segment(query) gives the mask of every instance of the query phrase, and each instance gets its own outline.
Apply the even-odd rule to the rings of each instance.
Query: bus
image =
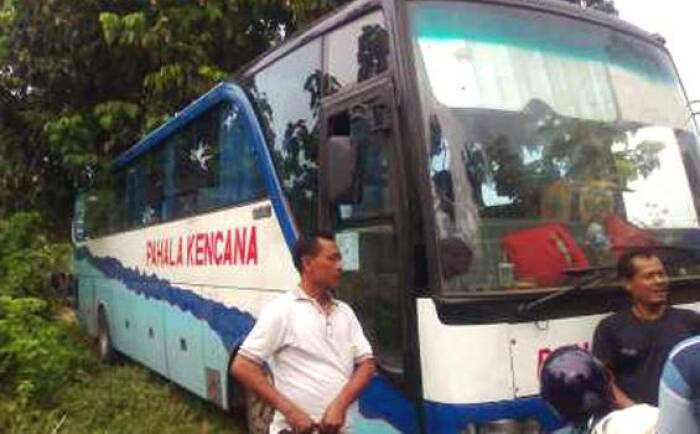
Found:
[[[539,396],[538,367],[553,348],[574,343],[588,349],[597,322],[628,302],[613,270],[617,257],[629,248],[653,248],[664,259],[672,281],[672,303],[700,310],[699,208],[700,182],[697,130],[674,64],[662,41],[614,17],[556,0],[355,0],[267,52],[186,107],[115,160],[107,178],[78,196],[75,217],[79,317],[105,360],[118,351],[224,409],[245,403],[252,432],[264,432],[265,408],[232,380],[228,367],[258,314],[271,300],[299,283],[289,250],[301,233],[333,230],[343,257],[343,279],[335,294],[353,306],[374,349],[379,373],[360,397],[355,429],[359,433],[529,433],[551,431],[561,423]]]

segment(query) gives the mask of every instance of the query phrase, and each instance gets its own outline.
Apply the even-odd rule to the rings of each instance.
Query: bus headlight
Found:
[[[537,420],[533,419],[522,420],[520,421],[512,419],[505,419],[477,425],[471,423],[461,430],[461,434],[540,434],[541,428]]]

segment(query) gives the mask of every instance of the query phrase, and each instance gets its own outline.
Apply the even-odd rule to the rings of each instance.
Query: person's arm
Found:
[[[605,320],[596,327],[593,340],[593,355],[607,367],[611,376],[610,390],[614,407],[620,409],[628,407],[636,403],[616,384],[615,374],[616,372],[613,361],[614,347],[614,340],[611,335],[607,322]]]
[[[376,367],[371,346],[368,341],[358,320],[351,308],[344,306],[350,322],[351,331],[350,338],[350,346],[355,364],[355,369],[345,385],[326,410],[320,423],[321,433],[334,434],[344,426],[348,407],[353,403],[375,375]]]
[[[620,409],[626,408],[632,406],[636,404],[630,397],[617,386],[613,379],[611,384],[611,388],[613,400],[613,407]]]
[[[373,358],[369,357],[360,362],[356,367],[352,375],[338,395],[332,402],[326,410],[320,423],[321,434],[332,434],[336,433],[344,426],[348,407],[353,403],[374,377],[376,370],[375,362]]]
[[[257,395],[283,414],[295,433],[303,433],[310,432],[315,427],[314,423],[306,413],[277,390],[268,380],[262,368],[264,361],[268,360],[282,348],[286,345],[289,313],[285,299],[281,298],[264,309],[239,349],[230,369],[231,373],[249,392]]]
[[[245,388],[254,393],[282,413],[292,429],[296,433],[310,433],[317,426],[309,415],[302,410],[270,384],[261,367],[257,362],[243,355],[238,354],[235,358],[231,368],[231,373]]]

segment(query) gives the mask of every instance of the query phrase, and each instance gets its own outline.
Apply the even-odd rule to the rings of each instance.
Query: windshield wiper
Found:
[[[568,269],[563,272],[568,276],[579,276],[579,281],[573,286],[564,288],[533,301],[520,304],[518,308],[518,313],[523,314],[527,314],[541,306],[568,294],[588,287],[592,287],[600,283],[609,277],[611,273],[615,271],[615,267],[588,267],[584,268],[578,268]]]

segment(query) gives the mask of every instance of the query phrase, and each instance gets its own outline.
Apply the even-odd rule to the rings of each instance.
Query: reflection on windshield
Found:
[[[432,121],[431,174],[443,254],[446,261],[444,273],[456,287],[548,287],[566,284],[565,269],[610,265],[625,249],[690,244],[697,235],[698,219],[690,179],[684,169],[684,161],[695,161],[693,153],[697,143],[683,143],[684,135],[669,128],[625,123],[612,124],[579,120],[560,116],[538,101],[534,101],[521,113],[469,110],[434,116]],[[456,261],[456,252],[464,259]]]
[[[687,130],[687,111],[671,63],[661,50],[632,38],[576,21],[503,7],[433,2],[413,6],[416,56],[420,64],[418,80],[425,109],[430,172],[442,272],[448,290],[486,290],[555,287],[572,284],[569,270],[613,265],[621,253],[632,248],[655,248],[669,263],[671,274],[700,274],[700,231],[698,227],[698,147],[694,133]],[[485,24],[509,21],[515,35]],[[552,42],[551,35],[568,35]]]

